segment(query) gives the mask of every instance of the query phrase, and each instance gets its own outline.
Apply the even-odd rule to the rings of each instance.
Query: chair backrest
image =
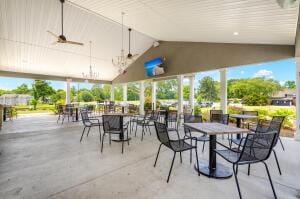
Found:
[[[274,142],[274,147],[277,143],[279,138],[282,125],[283,122],[285,118],[285,116],[273,116],[269,126],[268,131],[272,131],[276,132],[276,136],[277,135]]]
[[[155,127],[157,135],[158,140],[162,143],[168,145],[169,141],[170,143],[170,139],[169,137],[167,128],[165,124],[158,122],[154,122]]]
[[[269,131],[266,133],[252,133],[247,135],[243,148],[238,161],[245,162],[254,162],[263,161],[269,158],[270,154],[272,151],[277,134],[273,131]]]
[[[103,126],[104,132],[113,131],[111,130],[118,131],[122,130],[123,126],[122,126],[121,121],[122,117],[119,115],[103,115],[102,118],[103,122]]]
[[[81,109],[80,112],[82,119],[83,124],[86,125],[89,123],[90,123],[89,116],[88,115],[88,111],[85,109]]]
[[[175,110],[170,110],[172,111],[168,111],[168,120],[171,121],[177,121],[178,112]]]
[[[258,111],[242,111],[243,116],[244,115],[247,115],[258,116]]]
[[[189,114],[185,114],[184,117],[184,123],[202,123],[203,121],[202,116],[194,116]],[[185,134],[190,133],[190,128],[189,128],[185,126],[184,127],[184,132]]]
[[[222,117],[223,111],[221,110],[210,110],[210,121],[213,122],[220,122],[222,121]]]

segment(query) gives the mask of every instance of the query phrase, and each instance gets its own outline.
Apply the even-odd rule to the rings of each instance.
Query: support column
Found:
[[[220,72],[220,106],[222,107],[220,107],[223,112],[223,113],[227,113],[227,69],[221,69]]]
[[[296,129],[295,136],[295,140],[296,140],[300,141],[300,57],[297,57],[296,60],[296,126],[295,131]]]
[[[191,108],[194,112],[194,100],[195,92],[194,94],[195,89],[194,86],[195,76],[193,75],[194,76],[190,76],[189,79],[189,91],[190,89],[189,98],[189,103],[191,107]]]
[[[123,104],[126,105],[127,105],[127,84],[123,84]]]
[[[156,110],[156,94],[157,82],[152,82],[152,110]]]
[[[140,114],[143,115],[144,113],[144,81],[141,81],[140,84],[140,97],[139,95],[140,102],[139,111],[140,109]]]
[[[178,88],[178,114],[184,113],[183,112],[183,76],[181,75],[180,74],[177,78],[178,82],[177,80]]]
[[[111,88],[111,95],[110,100],[113,101],[114,101],[114,87],[115,87],[112,83]]]
[[[66,79],[66,98],[65,102],[66,104],[70,104],[71,103],[70,92],[71,94],[71,89],[70,84],[72,81],[72,79]]]

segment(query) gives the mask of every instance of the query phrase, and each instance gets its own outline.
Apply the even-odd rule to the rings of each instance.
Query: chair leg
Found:
[[[277,199],[277,197],[273,184],[269,171],[267,164],[264,162],[262,163],[264,164],[268,175],[269,181],[271,185],[274,196],[275,199]]]
[[[91,127],[89,127],[87,134],[87,138],[90,132]]]
[[[180,152],[180,163],[182,163],[182,152]]]
[[[101,143],[101,126],[100,125],[98,126],[99,128],[100,141]]]
[[[143,125],[142,128],[142,136],[141,141],[143,141],[144,133],[145,129]]]
[[[237,176],[238,165],[236,165],[236,169],[235,170],[235,166],[233,163],[233,170],[235,178],[235,181],[237,186],[240,199],[242,199],[242,197],[239,184]]]
[[[200,176],[199,163],[198,156],[197,147],[197,145],[195,149],[196,155],[197,166],[198,176]]]
[[[278,169],[280,175],[282,175],[281,170],[277,156],[276,152],[273,148],[273,151],[275,158]]]
[[[204,151],[206,141],[204,141],[203,143],[202,150],[202,154]]]
[[[248,177],[250,174],[250,164],[248,164]]]
[[[84,127],[80,140],[81,143],[86,127]]]
[[[138,124],[136,124],[135,132],[135,136],[136,138]]]
[[[157,162],[160,151],[162,144],[160,144],[157,154],[154,165],[155,168]]]
[[[279,138],[279,139],[281,146],[283,150],[284,152],[285,150],[285,149],[282,141],[280,137]]]
[[[103,151],[103,143],[105,135],[105,133],[104,133],[102,138],[101,147],[101,154]]]
[[[123,137],[122,144],[122,155],[124,151],[124,139]]]
[[[57,124],[60,119],[60,113],[57,120]]]
[[[190,165],[192,162],[192,150],[190,150]],[[192,145],[192,140],[191,138],[190,145]],[[195,142],[197,142],[196,140]]]
[[[169,181],[170,177],[173,166],[176,154],[176,152],[174,152],[174,156],[173,157],[171,166],[169,172],[167,180],[167,184]]]
[[[111,145],[111,133],[109,133],[109,145]]]

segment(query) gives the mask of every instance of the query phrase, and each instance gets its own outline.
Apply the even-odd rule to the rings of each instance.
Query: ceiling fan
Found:
[[[133,60],[140,54],[136,54],[132,55],[130,51],[131,49],[131,33],[132,29],[130,28],[128,29],[129,33],[129,49],[127,57],[127,59],[132,60]]]
[[[61,20],[62,32],[60,36],[59,34],[59,36],[50,31],[46,31],[50,34],[56,38],[57,38],[57,41],[56,41],[52,44],[63,43],[78,45],[82,45],[83,46],[84,44],[80,42],[71,41],[66,39],[65,35],[63,33],[64,28],[63,25],[63,5],[65,1],[66,0],[60,0],[61,4]]]

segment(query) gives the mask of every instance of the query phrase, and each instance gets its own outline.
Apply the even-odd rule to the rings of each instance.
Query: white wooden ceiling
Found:
[[[58,0],[0,0],[0,70],[58,76],[82,78],[82,72],[88,73],[89,67],[89,41],[93,41],[92,50],[92,65],[100,75],[101,80],[106,80],[110,81],[118,75],[118,69],[111,64],[111,59],[116,56],[120,55],[121,45],[121,26],[118,24],[103,18],[65,2],[65,10],[64,35],[70,40],[84,42],[84,47],[80,46],[65,44],[59,44],[53,45],[50,44],[56,39],[46,32],[48,30],[58,34],[61,32],[60,11],[60,4]],[[132,33],[132,52],[141,54],[151,46],[154,40],[150,37],[134,31]],[[125,51],[127,54],[128,38],[127,29],[125,28]],[[118,17],[121,18],[120,12]]]
[[[275,44],[294,44],[298,11],[298,1],[292,8],[286,9],[280,8],[275,0],[69,0],[69,1],[98,13],[114,20],[120,21],[119,14],[123,10],[127,15],[126,24],[156,39],[170,41],[192,41],[213,42],[236,43],[252,43]],[[238,36],[233,35],[234,32],[239,32]]]
[[[113,80],[118,74],[118,69],[112,66],[111,59],[120,54],[121,42],[121,26],[113,21],[121,22],[121,11],[125,12],[125,24],[138,31],[133,31],[133,53],[141,54],[149,48],[155,39],[170,41],[191,41],[237,43],[290,44],[294,44],[298,11],[298,4],[288,9],[282,9],[277,5],[276,0],[141,0],[68,0],[65,4],[65,24],[64,32],[68,39],[85,43],[85,47],[63,44],[51,45],[55,39],[45,31],[48,30],[60,34],[60,5],[59,0],[0,0],[0,70],[82,78],[82,72],[88,72],[89,66],[89,48],[88,41],[93,41],[93,65],[100,74],[102,80]],[[125,49],[127,52],[127,31],[125,41]],[[240,35],[233,35],[236,31]]]

